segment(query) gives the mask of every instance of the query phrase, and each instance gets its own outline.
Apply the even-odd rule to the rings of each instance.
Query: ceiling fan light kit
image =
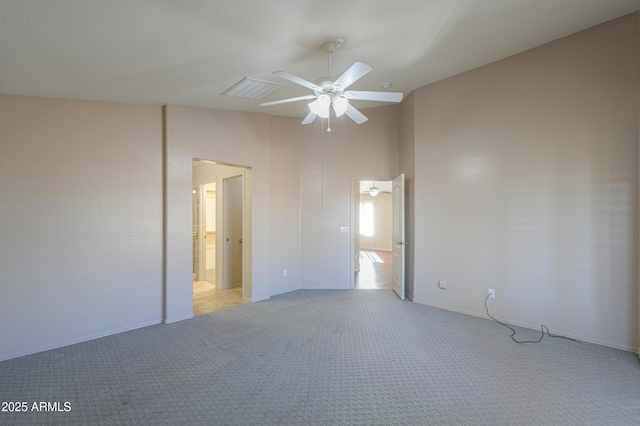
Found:
[[[335,96],[332,100],[332,105],[337,118],[338,117],[339,117],[345,113],[347,109],[348,103],[348,101],[346,97],[342,96]]]
[[[332,102],[330,98],[327,94],[322,94],[314,101],[309,104],[310,110],[314,113],[322,118],[328,118],[330,112],[329,107]]]
[[[329,106],[333,108],[336,117],[340,117],[347,111],[348,101],[345,96],[334,95],[330,96],[326,94],[321,94],[314,102],[309,103],[310,111],[323,118],[328,118],[330,114]]]
[[[351,104],[349,100],[362,100],[399,103],[403,98],[403,92],[349,91],[345,90],[351,85],[371,71],[371,67],[361,62],[356,62],[337,79],[329,76],[318,79],[315,84],[304,79],[283,71],[273,72],[277,76],[312,90],[315,94],[261,103],[260,106],[268,106],[304,100],[314,100],[308,104],[310,111],[302,122],[303,125],[310,124],[319,116],[324,119],[330,118],[330,110],[333,108],[336,118],[345,114],[358,124],[365,123],[369,119]],[[344,39],[335,39],[324,43],[322,47],[328,56],[328,71],[331,76],[331,54],[343,45]]]

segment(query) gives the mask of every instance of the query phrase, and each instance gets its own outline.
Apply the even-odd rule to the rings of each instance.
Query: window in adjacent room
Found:
[[[374,211],[373,204],[370,200],[366,202],[360,202],[360,235],[367,237],[374,237]]]

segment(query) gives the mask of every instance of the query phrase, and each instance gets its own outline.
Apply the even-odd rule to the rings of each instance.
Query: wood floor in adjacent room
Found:
[[[354,289],[392,289],[392,254],[390,251],[378,250],[364,249],[360,251],[360,271],[356,273]],[[219,290],[215,285],[205,281],[193,281],[193,312],[195,316],[212,312],[230,307],[250,302],[242,297],[242,287],[236,287],[226,290]]]
[[[223,309],[230,307],[248,303],[248,300],[244,299],[242,293],[242,287],[238,286],[227,290],[219,290],[215,285],[205,281],[194,281],[193,286],[193,312],[195,316],[200,315]]]
[[[360,271],[355,273],[354,289],[392,289],[392,251],[365,249],[360,249]]]

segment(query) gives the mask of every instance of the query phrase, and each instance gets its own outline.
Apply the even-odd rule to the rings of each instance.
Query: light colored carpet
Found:
[[[640,364],[635,354],[601,346],[545,337],[540,344],[514,345],[507,329],[494,322],[400,300],[389,290],[320,291],[302,290],[274,297],[269,301],[234,307],[170,325],[158,325],[0,363],[0,401],[20,401],[71,402],[71,412],[0,413],[0,424],[171,425],[181,424],[290,425],[320,424],[329,425],[474,425],[640,425]],[[518,338],[538,338],[534,331],[518,329]]]

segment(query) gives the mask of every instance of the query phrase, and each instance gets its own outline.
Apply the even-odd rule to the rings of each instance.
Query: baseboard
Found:
[[[195,315],[194,315],[192,311],[191,313],[186,315],[172,318],[167,318],[162,321],[162,323],[167,324],[169,324],[177,322],[194,318]]]
[[[59,348],[96,339],[113,335],[149,326],[160,324],[161,320],[153,320],[107,331],[64,340],[51,344],[39,346],[8,353],[9,354],[0,354],[0,361],[3,361],[24,356]]]
[[[552,330],[552,334],[560,335],[574,339],[582,342],[586,342],[621,350],[632,352],[640,355],[640,348],[620,345],[614,343],[591,338],[574,334],[555,329]],[[440,309],[490,320],[485,314],[480,314],[473,312],[436,304],[420,300],[414,299],[413,302]],[[499,317],[496,317],[496,319],[506,324],[538,331],[540,330],[541,325],[534,325],[515,321]]]

